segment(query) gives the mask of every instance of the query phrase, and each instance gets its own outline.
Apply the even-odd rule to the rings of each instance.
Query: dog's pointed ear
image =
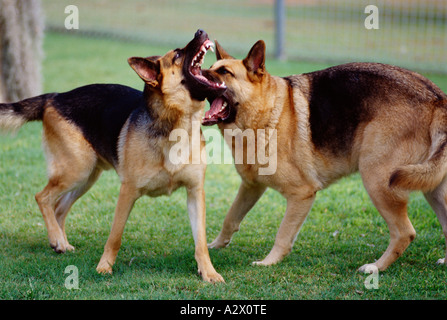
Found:
[[[243,63],[248,71],[257,75],[261,75],[264,73],[265,69],[265,52],[266,48],[265,43],[263,40],[258,40],[253,46],[249,52],[247,56],[243,61]]]
[[[153,62],[157,62],[157,60],[158,60],[162,57],[158,55],[156,56],[151,56],[144,58],[147,60],[149,60]]]
[[[158,80],[158,76],[160,72],[160,66],[158,60],[160,56],[156,56],[152,57],[145,58],[137,57],[132,57],[128,59],[128,63],[144,82],[151,86],[156,87],[159,85]]]
[[[215,48],[216,52],[215,52],[217,60],[228,59],[235,59],[230,55],[228,54],[218,42],[219,41],[215,40]]]

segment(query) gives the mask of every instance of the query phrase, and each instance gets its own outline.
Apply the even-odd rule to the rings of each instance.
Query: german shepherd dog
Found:
[[[116,259],[125,225],[135,201],[143,195],[156,196],[170,194],[179,187],[185,187],[187,192],[187,203],[195,244],[195,257],[198,264],[198,270],[204,280],[210,282],[220,282],[224,279],[217,273],[211,263],[206,242],[204,181],[206,164],[173,164],[169,158],[169,150],[176,141],[169,141],[169,135],[173,129],[182,129],[191,134],[192,121],[202,118],[206,97],[223,90],[219,84],[210,82],[201,75],[201,65],[208,49],[214,46],[204,31],[198,30],[193,40],[184,48],[170,51],[163,56],[154,56],[146,58],[134,57],[128,59],[128,63],[145,83],[143,92],[117,84],[96,84],[84,86],[65,93],[51,93],[10,104],[0,104],[0,128],[11,130],[18,128],[28,121],[41,120],[43,124],[43,147],[46,155],[49,181],[45,188],[35,196],[45,222],[51,247],[59,253],[75,249],[68,242],[64,225],[65,219],[71,207],[97,180],[103,170],[115,169],[121,180],[120,192],[112,228],[97,269],[98,273],[112,273],[112,267]],[[199,147],[204,148],[204,143]]]
[[[278,190],[287,200],[286,211],[271,251],[262,261],[254,262],[260,265],[271,265],[280,261],[289,253],[301,227],[314,201],[317,192],[342,177],[359,171],[366,189],[373,203],[387,223],[390,233],[390,243],[384,254],[375,262],[361,267],[359,271],[384,270],[390,266],[405,250],[416,234],[407,214],[408,197],[411,190],[422,190],[427,200],[435,212],[442,226],[443,233],[447,237],[447,96],[433,83],[419,74],[393,66],[373,63],[349,63],[310,73],[285,77],[272,76],[265,70],[265,44],[261,39],[251,49],[244,60],[233,59],[216,41],[216,55],[218,60],[206,73],[209,78],[224,82],[227,88],[222,96],[210,100],[211,106],[202,123],[206,125],[217,124],[222,132],[226,129],[276,129],[277,141],[276,154],[277,164],[276,171],[270,175],[261,175],[257,172],[262,166],[257,162],[253,164],[235,164],[242,181],[238,193],[224,220],[222,229],[209,248],[220,248],[228,245],[234,232],[238,231],[242,220],[268,187]],[[445,258],[438,263],[447,263]]]

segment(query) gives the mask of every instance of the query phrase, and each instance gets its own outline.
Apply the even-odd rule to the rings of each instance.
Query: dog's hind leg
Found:
[[[98,179],[102,172],[102,169],[96,168],[90,175],[87,180],[75,189],[63,195],[57,202],[55,208],[55,213],[56,219],[63,233],[66,243],[66,251],[74,251],[74,247],[69,244],[66,233],[65,228],[65,221],[66,217],[72,206],[75,202],[91,188]]]
[[[48,236],[50,242],[50,246],[58,253],[64,252],[70,248],[68,243],[64,237],[64,233],[57,221],[55,212],[58,201],[65,195],[85,184],[88,180],[96,166],[97,161],[97,157],[96,153],[91,146],[85,139],[81,131],[76,127],[58,114],[55,109],[48,107],[45,111],[43,119],[43,145],[46,156],[49,179],[48,183],[42,191],[36,194],[35,198],[38,204],[47,228]]]
[[[387,183],[387,175],[382,175],[375,170],[363,170],[362,176],[365,187],[373,203],[386,222],[388,226],[390,234],[390,242],[385,252],[376,262],[362,266],[358,271],[365,272],[370,272],[369,266],[375,266],[378,270],[382,271],[389,267],[396,259],[402,255],[405,250],[415,237],[416,233],[408,217],[407,210],[408,196],[408,192],[399,191],[390,189]]]
[[[59,200],[66,196],[70,197],[70,192],[74,190],[78,187],[80,182],[77,180],[72,180],[69,175],[60,174],[50,177],[49,181],[45,188],[40,192],[36,194],[35,199],[38,204],[46,225],[50,245],[57,253],[63,253],[68,250],[73,249],[66,240],[64,233],[56,218],[56,206]]]
[[[51,246],[56,252],[61,253],[66,251],[67,247],[63,233],[57,221],[54,213],[54,209],[57,199],[62,192],[62,188],[58,188],[58,184],[56,180],[50,180],[44,189],[40,192],[36,194],[35,198],[41,212],[47,229],[48,237]],[[56,193],[55,190],[59,190]]]
[[[446,253],[444,258],[438,260],[438,264],[447,264],[447,180],[444,180],[436,189],[430,192],[425,193],[424,195],[426,199],[429,203],[432,208],[435,212],[442,227],[443,232],[446,240]]]

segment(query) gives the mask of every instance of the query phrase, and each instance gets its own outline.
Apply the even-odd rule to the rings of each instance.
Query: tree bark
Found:
[[[0,102],[11,102],[20,100],[37,95],[42,93],[41,64],[43,56],[42,45],[44,30],[44,19],[42,10],[40,0],[28,0],[24,1],[8,0],[0,0]]]

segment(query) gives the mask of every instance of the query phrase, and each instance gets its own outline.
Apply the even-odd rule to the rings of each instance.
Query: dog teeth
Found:
[[[197,54],[193,59],[191,63],[191,66],[194,67],[199,67],[203,64],[205,55],[206,55],[207,51],[208,50],[212,50],[210,51],[214,52],[214,43],[210,42],[208,42],[202,46]]]
[[[206,44],[205,47],[206,50],[212,50],[210,51],[214,52],[214,43],[210,42]]]
[[[224,101],[222,105],[220,110],[218,111],[220,112],[224,110],[227,106],[228,105],[226,101]]]
[[[202,47],[198,54],[194,57],[192,62],[191,65],[191,66],[195,67],[199,67],[203,64],[204,60],[204,57],[207,51],[204,47]]]

